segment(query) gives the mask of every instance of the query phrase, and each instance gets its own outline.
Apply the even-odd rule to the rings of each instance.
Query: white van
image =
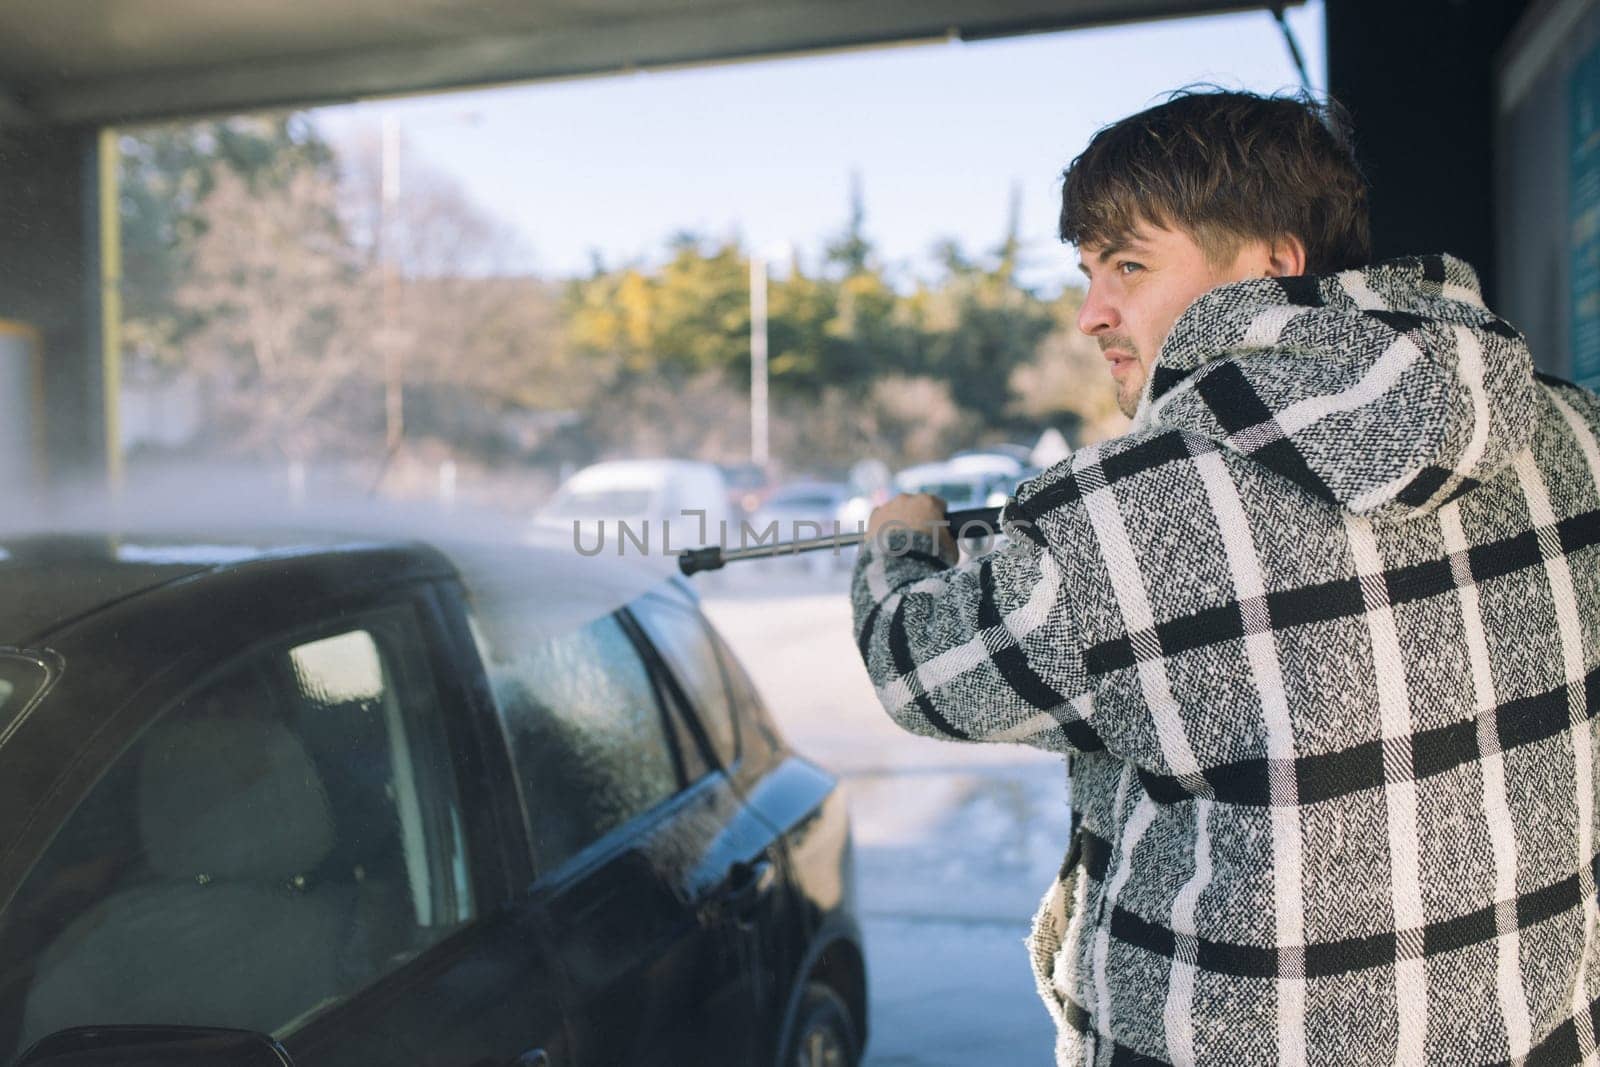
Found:
[[[641,552],[637,545],[645,543],[649,555],[719,543],[723,522],[728,522],[728,543],[737,543],[737,522],[729,512],[727,482],[718,467],[707,462],[657,459],[603,462],[584,468],[570,477],[534,518],[536,528],[572,532],[586,550],[602,543],[605,555],[616,554],[620,545],[628,555]],[[621,541],[624,525],[629,539]]]

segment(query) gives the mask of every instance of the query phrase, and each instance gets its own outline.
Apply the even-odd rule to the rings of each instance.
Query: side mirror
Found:
[[[265,1034],[250,1031],[196,1027],[138,1025],[119,1025],[73,1028],[50,1034],[29,1047],[14,1067],[293,1067],[291,1059],[279,1043]]]

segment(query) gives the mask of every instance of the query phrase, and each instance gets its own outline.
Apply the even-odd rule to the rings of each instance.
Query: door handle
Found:
[[[550,1067],[550,1057],[544,1049],[535,1049],[526,1052],[519,1056],[511,1063],[510,1067]]]
[[[762,856],[750,862],[738,861],[731,868],[721,897],[726,908],[741,920],[751,918],[772,890],[777,880],[777,868],[770,858]]]

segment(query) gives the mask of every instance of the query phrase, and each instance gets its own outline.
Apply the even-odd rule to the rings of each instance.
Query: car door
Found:
[[[498,727],[473,698],[471,680],[480,668],[470,649],[455,640],[445,604],[433,590],[427,594],[427,615],[440,675],[431,688],[419,677],[412,682],[438,697],[436,743],[453,745],[451,763],[461,816],[447,806],[435,808],[430,831],[423,821],[401,833],[425,842],[434,831],[446,840],[467,838],[445,854],[428,858],[442,880],[471,880],[475,897],[470,908],[453,915],[454,931],[425,954],[390,969],[382,981],[340,1013],[331,1013],[286,1044],[298,1067],[328,1065],[360,1067],[381,1063],[459,1064],[465,1067],[564,1067],[578,1063],[568,1036],[560,967],[535,918],[519,908],[512,888],[516,854],[523,846],[507,769],[498,741]],[[425,867],[410,850],[405,857],[413,877]],[[393,918],[370,925],[375,935],[396,925]],[[413,746],[410,753],[419,766],[427,761],[423,751]],[[426,658],[413,648],[410,670]],[[476,818],[465,824],[468,801]]]
[[[191,642],[184,672],[149,670],[171,680],[151,691],[138,733],[66,820],[8,908],[7,930],[35,930],[20,1044],[66,1026],[137,1022],[235,1027],[278,1036],[299,1066],[424,1063],[464,1067],[570,1061],[555,971],[537,928],[508,911],[493,805],[480,749],[450,677],[462,667],[442,639],[435,597],[421,585],[380,595],[314,602],[255,600],[250,611],[249,640],[240,645],[240,616],[218,620],[196,605],[150,624],[176,643]]]
[[[702,840],[704,870],[716,874],[714,893],[730,903],[719,908],[708,932],[740,966],[724,966],[719,1003],[713,1009],[731,1062],[764,1063],[774,1059],[786,979],[790,972],[796,932],[782,836],[778,828],[748,803],[739,784],[745,758],[745,739],[716,640],[693,597],[670,583],[629,603],[627,613],[664,673],[668,698],[679,706],[699,749],[711,752],[701,789],[710,820],[725,828],[719,836]]]
[[[777,872],[767,853],[770,834],[738,804],[700,723],[687,717],[664,665],[627,612],[616,612],[555,635],[539,619],[544,609],[536,600],[494,601],[480,597],[474,605],[477,627],[521,793],[537,877],[530,891],[566,973],[577,1054],[585,1063],[652,1065],[752,1063],[768,1017],[761,1008],[772,992],[759,955],[759,915],[778,886]]]

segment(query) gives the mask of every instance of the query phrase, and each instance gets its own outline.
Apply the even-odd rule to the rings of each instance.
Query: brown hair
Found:
[[[1231,260],[1242,240],[1296,236],[1305,244],[1307,273],[1327,273],[1365,264],[1371,256],[1366,183],[1355,161],[1346,114],[1335,102],[1321,103],[1307,96],[1263,96],[1243,92],[1185,89],[1173,94],[1166,102],[1102,128],[1064,172],[1059,233],[1062,240],[1079,246],[1121,244],[1129,239],[1141,221],[1189,232],[1214,263]]]

